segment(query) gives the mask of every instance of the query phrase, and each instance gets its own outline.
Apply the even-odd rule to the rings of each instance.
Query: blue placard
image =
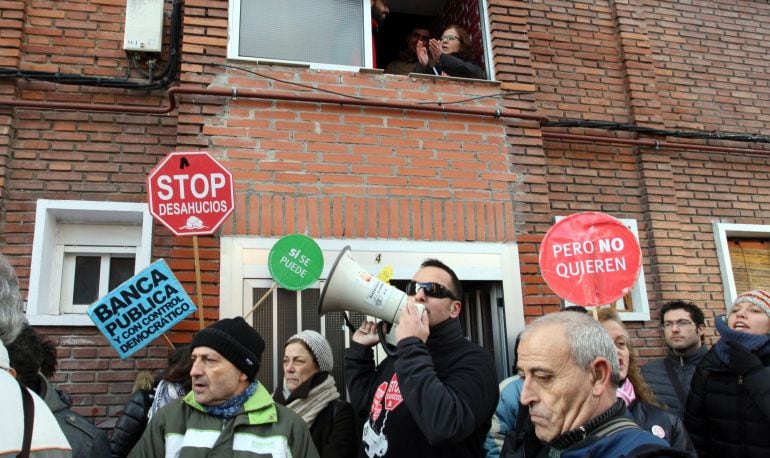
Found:
[[[195,306],[164,260],[160,259],[133,277],[129,279],[93,304],[87,310],[88,315],[123,359],[128,357],[145,346],[196,310]]]

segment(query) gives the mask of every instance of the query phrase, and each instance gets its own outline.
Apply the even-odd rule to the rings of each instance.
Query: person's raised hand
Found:
[[[426,342],[430,333],[429,326],[429,320],[427,312],[418,308],[413,304],[409,304],[403,308],[400,314],[399,323],[395,330],[397,342],[406,337],[418,337],[422,342]]]
[[[429,44],[430,53],[432,58],[437,61],[440,57],[443,52],[442,45],[441,41],[436,39],[430,39]]]
[[[423,67],[428,66],[429,62],[429,58],[428,51],[426,47],[422,41],[418,41],[416,45],[416,53],[418,60]]]
[[[352,340],[355,342],[368,347],[371,347],[379,343],[379,338],[376,329],[376,324],[372,321],[364,321],[358,329],[353,333]]]

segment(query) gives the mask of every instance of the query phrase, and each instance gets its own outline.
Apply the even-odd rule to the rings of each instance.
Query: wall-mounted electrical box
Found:
[[[154,52],[160,52],[162,44],[163,14],[164,12],[164,0],[126,0],[126,13],[124,39],[123,47],[125,51]]]

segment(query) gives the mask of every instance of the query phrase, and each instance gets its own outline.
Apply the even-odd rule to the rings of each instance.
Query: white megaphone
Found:
[[[396,344],[395,330],[402,309],[407,303],[407,295],[398,289],[384,282],[361,267],[350,254],[350,246],[346,246],[341,252],[331,268],[329,275],[320,296],[318,311],[320,315],[337,311],[341,312],[354,311],[378,318],[392,325],[383,342],[383,333],[381,324],[377,326],[381,341],[387,353],[392,354],[385,342],[393,346]],[[419,315],[424,311],[424,304],[415,303]],[[356,331],[351,326],[351,332]]]

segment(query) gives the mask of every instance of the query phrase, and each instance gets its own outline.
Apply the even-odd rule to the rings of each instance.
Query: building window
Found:
[[[446,25],[457,24],[467,29],[472,38],[475,57],[489,75],[491,57],[488,32],[486,0],[436,0],[417,2],[410,0],[389,0],[390,15],[372,32],[371,0],[230,0],[229,16],[228,58],[250,60],[262,63],[278,63],[324,69],[356,71],[361,68],[373,68],[374,59],[372,43],[376,42],[378,68],[384,68],[389,61],[397,57],[413,27],[418,25],[427,27],[438,38]]]
[[[30,323],[34,325],[94,325],[86,314],[87,308],[94,302],[150,264],[152,219],[146,204],[105,202],[38,200],[33,247],[27,313]]]
[[[770,225],[761,225],[714,223],[714,234],[724,290],[724,298],[725,310],[730,306],[738,294],[749,290],[767,287],[770,276]]]
[[[350,245],[352,257],[367,271],[377,275],[385,266],[394,269],[390,284],[401,289],[426,258],[438,258],[452,268],[463,282],[464,294],[460,320],[467,337],[487,349],[494,356],[500,380],[510,374],[515,356],[510,352],[516,335],[524,326],[523,306],[516,245],[475,242],[423,242],[396,240],[316,240],[324,255],[324,267],[319,283],[299,292],[276,288],[271,291],[273,284],[267,264],[270,250],[278,239],[243,237],[221,237],[220,288],[220,318],[246,315],[266,293],[270,294],[248,318],[267,343],[261,371],[264,376],[261,380],[269,389],[279,385],[282,378],[282,346],[290,336],[303,329],[313,329],[325,335],[335,349],[335,361],[342,361],[342,350],[349,345],[350,331],[343,325],[342,314],[335,312],[318,315],[320,292],[339,253],[346,245]],[[345,387],[341,362],[334,372],[338,387]],[[359,312],[351,312],[350,317],[353,325],[359,325],[365,317]],[[377,346],[378,357],[385,357]]]
[[[65,247],[62,278],[62,294],[60,298],[62,313],[86,313],[87,308],[101,297],[133,276],[135,272],[135,249],[128,247],[112,246],[114,247],[85,247],[79,248]]]

